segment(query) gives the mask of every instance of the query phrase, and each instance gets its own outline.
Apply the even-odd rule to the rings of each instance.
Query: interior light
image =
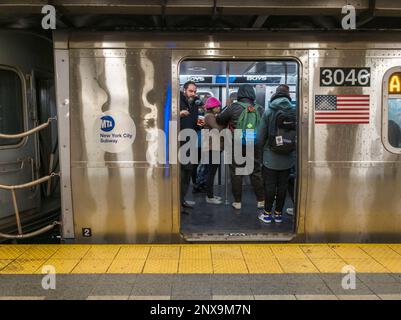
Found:
[[[192,66],[194,67],[189,67],[188,70],[191,71],[197,71],[197,72],[201,71],[205,71],[206,69],[205,67],[197,66]]]

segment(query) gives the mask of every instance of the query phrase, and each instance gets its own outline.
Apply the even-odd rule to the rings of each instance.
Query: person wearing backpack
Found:
[[[260,158],[260,149],[256,148],[255,141],[251,140],[257,137],[245,136],[245,129],[252,129],[256,130],[264,112],[263,107],[255,103],[256,95],[253,87],[248,84],[244,84],[239,87],[237,94],[237,101],[226,107],[221,113],[216,116],[216,121],[219,125],[230,128],[233,132],[236,129],[242,129],[244,133],[242,149],[242,154],[245,155],[246,151],[246,143],[251,143],[255,146],[254,151],[254,169],[250,176],[251,183],[256,196],[258,208],[264,208],[264,197],[262,176]],[[233,162],[230,166],[230,171],[232,190],[234,201],[232,205],[235,209],[239,210],[241,209],[242,187],[242,175],[235,175],[236,168],[244,166],[236,163],[233,155]]]
[[[290,173],[291,168],[295,166],[296,160],[296,112],[295,108],[291,103],[288,85],[279,85],[271,98],[268,108],[263,115],[260,127],[257,133],[257,144],[263,151],[262,161],[263,165],[262,172],[264,182],[265,202],[264,212],[259,215],[259,219],[265,223],[271,223],[273,217],[276,223],[282,223],[282,212],[285,201]],[[274,218],[272,212],[274,199],[276,201]]]

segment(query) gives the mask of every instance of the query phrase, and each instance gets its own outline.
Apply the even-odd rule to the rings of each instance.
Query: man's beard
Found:
[[[189,97],[187,98],[188,104],[192,105],[195,99],[194,97]]]

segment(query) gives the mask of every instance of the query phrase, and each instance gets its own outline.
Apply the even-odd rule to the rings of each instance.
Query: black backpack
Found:
[[[271,150],[276,153],[285,155],[290,153],[296,149],[296,114],[295,110],[289,110],[287,111],[281,110],[271,112],[268,119],[268,145]]]

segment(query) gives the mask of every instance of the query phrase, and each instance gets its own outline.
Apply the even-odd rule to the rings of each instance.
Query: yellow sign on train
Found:
[[[401,94],[401,73],[394,73],[390,76],[389,81],[389,86],[388,90],[390,94]]]

